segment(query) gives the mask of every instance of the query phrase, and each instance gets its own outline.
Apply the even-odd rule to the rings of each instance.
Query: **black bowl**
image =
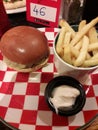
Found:
[[[47,84],[45,91],[45,98],[48,105],[51,110],[59,115],[66,116],[71,116],[76,114],[81,111],[85,104],[86,99],[85,90],[83,88],[82,84],[80,82],[73,78],[69,76],[58,76],[54,78]],[[75,102],[73,106],[72,104],[72,107],[63,109],[58,108],[58,114],[55,109],[55,108],[51,102],[50,101],[50,97],[53,97],[52,93],[54,89],[54,88],[59,87],[62,85],[66,85],[71,86],[78,89],[80,91],[80,95],[77,97]],[[65,93],[66,95],[66,92]]]
[[[8,123],[5,121],[0,117],[0,130],[20,130],[12,126]]]

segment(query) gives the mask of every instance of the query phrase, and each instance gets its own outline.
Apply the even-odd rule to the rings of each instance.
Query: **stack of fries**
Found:
[[[79,67],[90,67],[98,65],[98,34],[96,30],[95,26],[98,22],[98,16],[88,23],[86,23],[86,20],[82,20],[79,24],[77,33],[64,19],[60,20],[59,24],[61,27],[61,29],[58,38],[56,46],[56,51],[61,58],[66,62],[74,66]]]

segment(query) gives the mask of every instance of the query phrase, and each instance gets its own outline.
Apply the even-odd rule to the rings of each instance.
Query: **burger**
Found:
[[[50,52],[49,50],[48,41],[46,37],[42,32],[35,28],[30,26],[17,26],[10,29],[6,32],[4,34],[1,38],[0,45],[0,49],[3,56],[3,60],[7,65],[9,67],[15,70],[22,72],[26,72],[35,71],[45,66],[48,61],[49,56]]]

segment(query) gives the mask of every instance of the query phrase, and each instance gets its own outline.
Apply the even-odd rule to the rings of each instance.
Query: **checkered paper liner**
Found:
[[[54,38],[59,29],[55,28],[40,28],[41,31],[47,36],[49,43],[50,51],[50,55],[49,60],[47,66],[41,69],[36,72],[28,73],[23,73],[12,70],[8,68],[7,68],[6,64],[2,61],[2,56],[0,53],[0,116],[6,121],[13,126],[22,130],[74,130],[78,127],[85,124],[88,121],[94,116],[98,113],[98,70],[94,71],[93,73],[89,75],[84,85],[84,88],[86,92],[86,103],[82,111],[75,115],[76,116],[66,117],[58,116],[49,109],[46,103],[44,96],[44,91],[47,84],[52,78],[58,75],[54,64],[53,45]]]

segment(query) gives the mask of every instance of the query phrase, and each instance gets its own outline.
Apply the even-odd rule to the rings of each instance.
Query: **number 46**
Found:
[[[46,8],[44,7],[39,8],[35,5],[33,9],[33,13],[34,11],[36,14],[37,15],[45,16],[45,12]]]

